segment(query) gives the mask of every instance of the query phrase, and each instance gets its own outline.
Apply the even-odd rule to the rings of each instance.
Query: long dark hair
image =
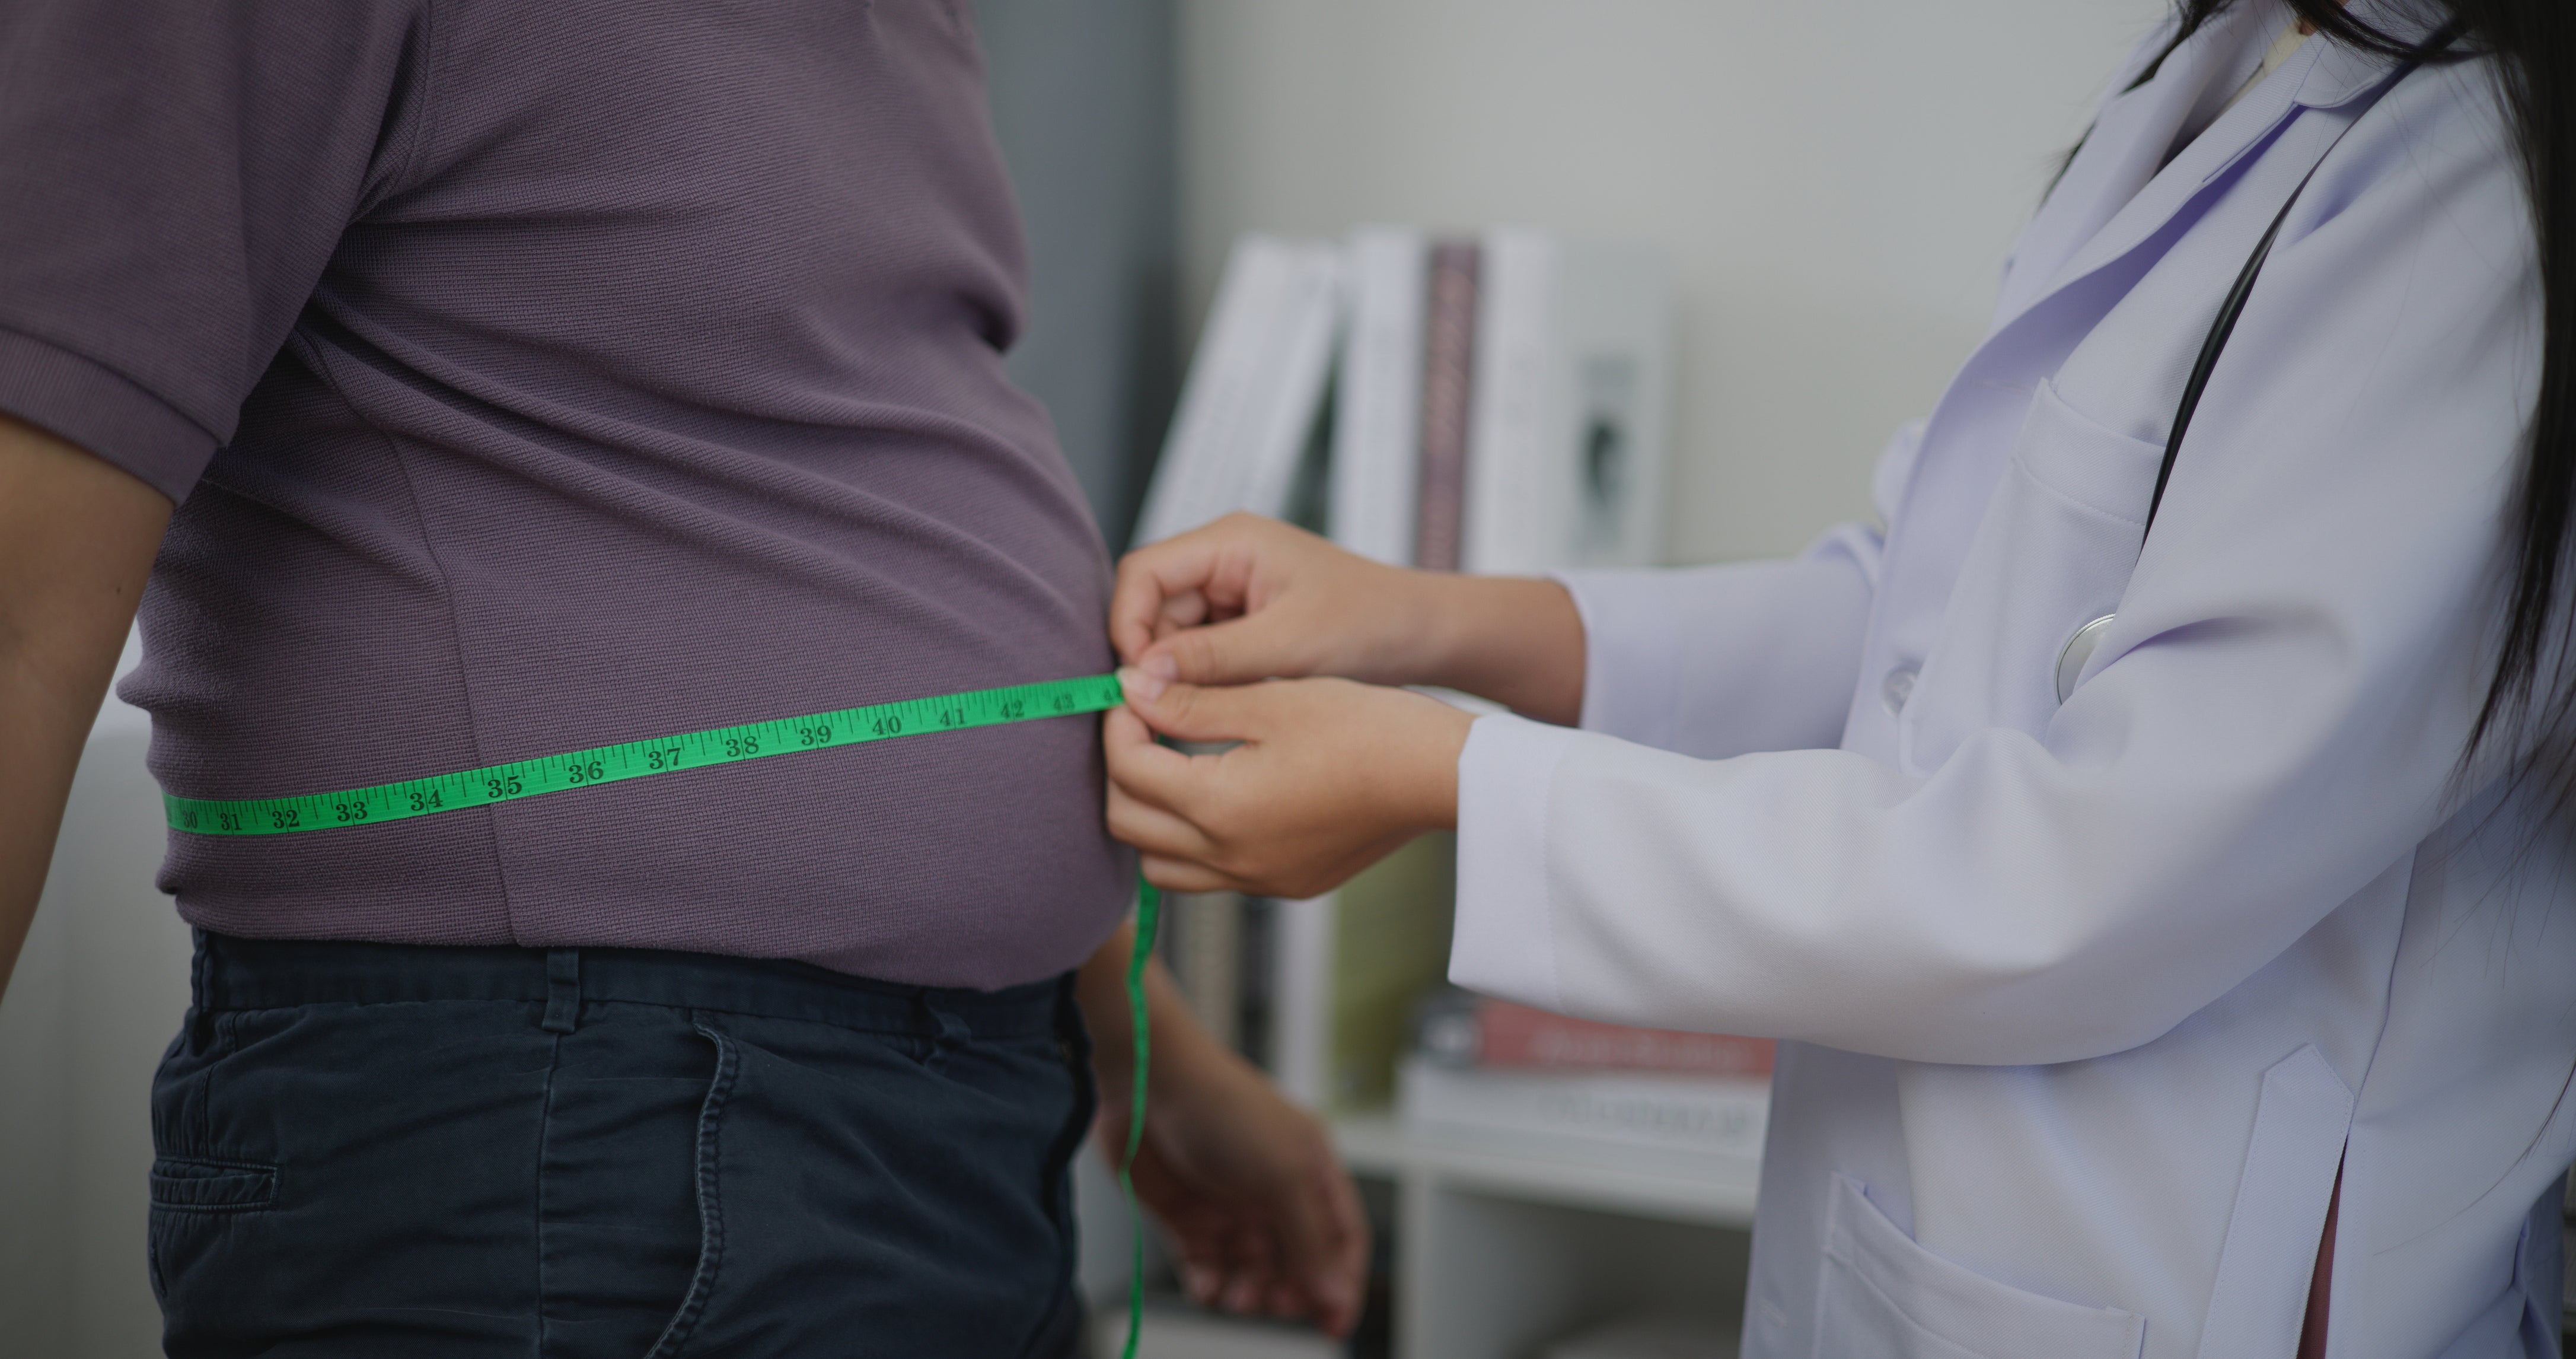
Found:
[[[2561,815],[2576,811],[2576,663],[2565,618],[2570,595],[2571,509],[2576,509],[2576,0],[2424,0],[2449,20],[2436,39],[2460,34],[2452,52],[2496,57],[2503,103],[2516,140],[2533,214],[2544,307],[2544,350],[2540,380],[2510,515],[2512,578],[2504,600],[2500,645],[2462,765],[2496,746],[2522,758],[2513,776],[2535,779],[2546,810]],[[2334,41],[2392,57],[2434,55],[2348,14],[2335,0],[2287,0],[2299,17]],[[2167,52],[2234,4],[2236,0],[2177,0],[2179,23]]]

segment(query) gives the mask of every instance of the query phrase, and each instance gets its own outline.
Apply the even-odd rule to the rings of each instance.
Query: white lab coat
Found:
[[[1783,1037],[1748,1297],[1748,1356],[2285,1359],[2295,1350],[2321,1227],[2343,1168],[2329,1338],[2335,1356],[2555,1355],[2558,1180],[2576,1146],[2576,854],[2483,772],[2453,781],[2488,669],[2505,512],[2540,361],[2539,288],[2524,190],[2487,63],[2424,68],[2389,86],[2390,63],[2315,40],[2159,169],[2179,130],[2240,86],[2289,15],[2260,0],[2197,35],[2135,92],[2115,94],[2009,261],[1995,324],[1927,420],[1889,448],[1875,486],[1887,532],[1839,529],[1797,561],[1568,577],[1588,634],[1582,731],[1483,717],[1461,757],[1457,982],[1583,1016]],[[2353,127],[2294,208],[2202,402],[2143,556],[2139,539],[2169,419],[2221,296],[2293,187],[2347,123]],[[2070,633],[2115,608],[2118,618],[2062,706],[2053,673]],[[2111,84],[2125,86],[2164,39],[2154,35]],[[2395,8],[2359,0],[2353,12],[2394,27]]]

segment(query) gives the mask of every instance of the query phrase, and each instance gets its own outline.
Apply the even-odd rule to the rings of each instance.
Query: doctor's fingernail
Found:
[[[1117,672],[1123,692],[1130,701],[1149,704],[1161,696],[1167,685],[1166,679],[1133,667],[1121,667]]]
[[[1140,662],[1140,668],[1148,674],[1160,680],[1168,682],[1179,678],[1177,662],[1169,651],[1156,650],[1148,653]]]

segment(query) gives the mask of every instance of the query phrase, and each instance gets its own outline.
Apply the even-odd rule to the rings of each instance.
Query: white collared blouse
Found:
[[[2508,507],[2541,357],[2540,288],[2523,180],[2487,61],[2395,68],[2328,41],[2308,42],[2169,159],[2195,107],[2253,73],[2288,12],[2269,0],[2233,10],[2170,54],[2150,82],[2104,99],[2093,131],[2014,249],[1991,330],[1928,417],[1889,446],[1874,486],[1885,530],[1844,526],[1795,561],[1569,577],[1588,635],[1582,730],[1483,717],[1462,756],[1456,981],[1600,1019],[1783,1037],[1761,1193],[1745,1353],[1763,1358],[2288,1356],[2294,1351],[2322,1222],[2343,1175],[2329,1337],[2339,1357],[2555,1354],[2558,1181],[2576,1145],[2576,851],[2462,750],[2490,668]],[[2219,301],[2280,204],[2349,126],[2291,213],[2196,414],[2149,541],[2140,538],[2169,420]],[[2055,665],[2077,628],[2116,614],[2062,704]],[[2111,82],[2121,92],[2168,36],[2156,33]],[[2355,14],[2402,28],[2402,6],[2357,0]]]

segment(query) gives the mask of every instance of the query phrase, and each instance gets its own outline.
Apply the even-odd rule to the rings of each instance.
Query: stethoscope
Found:
[[[2210,375],[2233,330],[2274,243],[2293,206],[2336,147],[2367,113],[2366,109],[2336,135],[2288,196],[2245,262],[2223,300],[2195,360],[2170,427],[2141,535],[2141,553],[2173,471],[2182,442]],[[2110,612],[2081,625],[2063,645],[2055,666],[2055,691],[2061,705],[2071,695],[2079,677],[2118,614]],[[2382,82],[2382,92],[2457,39],[2465,26],[2455,19],[2438,30]]]

